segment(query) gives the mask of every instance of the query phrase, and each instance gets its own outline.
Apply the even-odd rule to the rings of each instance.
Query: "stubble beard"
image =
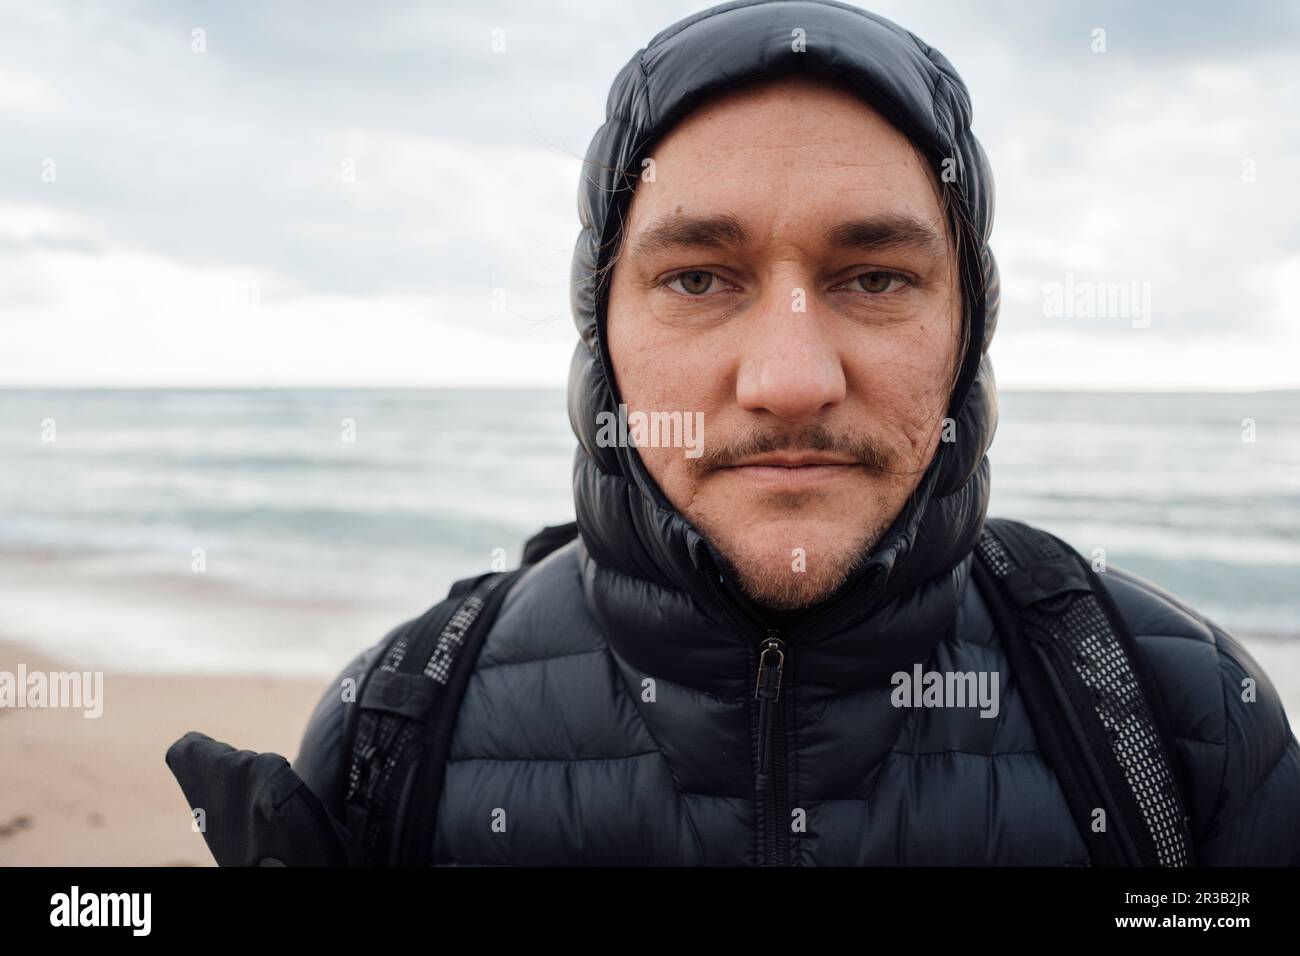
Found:
[[[706,515],[688,516],[725,559],[738,585],[746,596],[760,606],[780,610],[796,610],[809,607],[830,597],[866,563],[892,523],[893,515],[882,521],[870,521],[859,527],[847,545],[815,551],[806,550],[801,562],[794,545],[787,542],[756,541],[742,534],[736,535],[719,526]]]

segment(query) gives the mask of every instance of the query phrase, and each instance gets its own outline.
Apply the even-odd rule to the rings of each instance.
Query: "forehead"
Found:
[[[729,214],[761,228],[789,230],[801,225],[818,228],[830,221],[858,215],[884,215],[928,219],[940,215],[937,187],[927,163],[911,143],[865,100],[829,81],[800,76],[753,83],[713,99],[694,110],[664,135],[652,149],[653,176],[641,175],[632,205],[628,234],[665,214]]]

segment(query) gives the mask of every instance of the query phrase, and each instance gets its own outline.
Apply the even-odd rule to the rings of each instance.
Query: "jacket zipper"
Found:
[[[788,844],[785,821],[788,814],[788,785],[786,769],[786,742],[784,712],[780,694],[784,663],[784,643],[775,629],[770,629],[760,648],[755,694],[759,702],[759,729],[758,740],[759,788],[764,796],[765,819],[767,826],[766,855],[777,865],[788,865]]]
[[[758,762],[759,766],[758,787],[764,798],[766,833],[765,855],[769,865],[789,866],[788,779],[785,706],[780,693],[786,656],[786,641],[794,634],[807,632],[840,607],[871,587],[875,579],[867,581],[811,619],[801,623],[783,638],[779,629],[761,627],[748,615],[737,613],[726,599],[716,581],[711,576],[710,584],[723,609],[746,630],[762,632],[755,695],[759,702]]]
[[[780,698],[780,686],[783,672],[785,643],[780,639],[778,630],[771,629],[760,648],[755,698],[759,700],[759,772],[765,774],[769,772],[773,712]]]

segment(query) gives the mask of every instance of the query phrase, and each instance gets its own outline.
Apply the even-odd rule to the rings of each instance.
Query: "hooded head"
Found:
[[[611,88],[606,119],[588,150],[579,197],[581,229],[573,263],[572,305],[580,336],[571,370],[568,409],[579,443],[575,465],[575,505],[591,582],[600,573],[636,578],[641,586],[681,592],[711,613],[739,614],[761,625],[765,615],[740,589],[725,554],[671,502],[632,443],[610,440],[609,421],[619,421],[620,388],[609,346],[610,282],[638,182],[654,171],[654,151],[667,134],[707,103],[782,77],[835,86],[865,104],[896,140],[900,133],[929,172],[948,231],[950,261],[960,302],[952,309],[960,327],[939,407],[950,421],[924,470],[889,525],[870,537],[875,546],[828,597],[816,617],[841,626],[955,567],[970,551],[982,526],[988,491],[987,451],[996,419],[992,373],[985,356],[998,308],[996,270],[987,243],[992,217],[992,183],[984,153],[970,131],[970,106],[966,88],[943,56],[894,24],[856,8],[818,0],[728,3],[694,15],[660,33],[622,69]]]

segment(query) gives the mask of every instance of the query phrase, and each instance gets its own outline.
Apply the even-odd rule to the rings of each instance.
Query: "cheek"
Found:
[[[694,401],[707,391],[706,385],[716,379],[720,368],[725,361],[711,335],[683,332],[649,321],[622,319],[610,329],[609,348],[621,395],[630,406],[636,403],[663,409],[680,408],[683,401]]]
[[[610,316],[607,331],[610,355],[621,401],[627,406],[628,413],[678,413],[691,418],[692,430],[687,437],[695,449],[708,447],[712,425],[720,419],[716,413],[727,405],[729,387],[734,390],[734,375],[727,373],[730,360],[721,343],[704,341],[711,336],[690,335],[648,320],[638,322],[630,310]],[[680,507],[694,495],[695,474],[682,447],[640,447],[636,450],[649,472],[675,506]]]
[[[686,332],[646,319],[640,321],[629,311],[611,315],[607,331],[610,354],[620,397],[630,411],[705,413],[707,426],[710,415],[727,399],[727,388],[734,388],[733,358],[726,352],[724,339],[710,333]]]
[[[855,350],[856,391],[866,409],[867,417],[888,433],[893,432],[900,449],[910,450],[914,466],[919,467],[933,452],[946,411],[956,349],[956,334],[940,321],[899,333],[898,337]],[[892,357],[882,361],[881,356]]]
[[[681,449],[645,447],[636,449],[646,468],[674,507],[680,510],[686,508],[694,495],[692,475],[684,466],[683,454]]]

